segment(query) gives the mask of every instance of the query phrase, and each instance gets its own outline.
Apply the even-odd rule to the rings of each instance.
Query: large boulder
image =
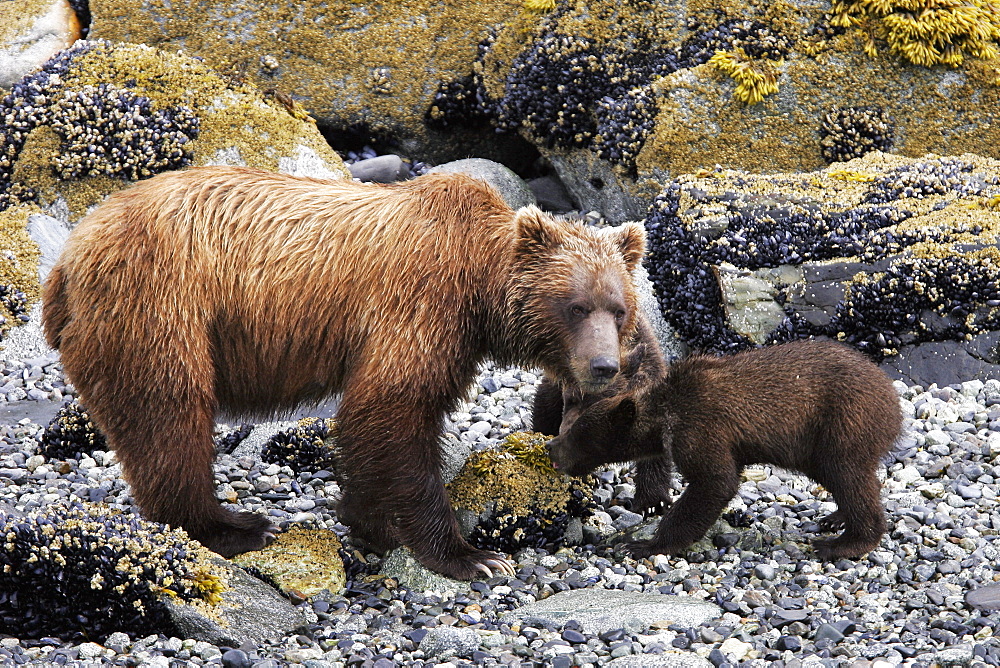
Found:
[[[336,178],[347,177],[347,170],[304,111],[287,100],[263,94],[254,87],[225,78],[196,58],[133,44],[113,44],[102,41],[82,41],[49,60],[42,69],[20,80],[0,103],[0,203],[0,211],[30,203],[65,222],[74,222],[110,193],[156,173],[189,165],[238,164],[272,170]]]
[[[0,90],[8,89],[25,75],[40,67],[57,52],[70,46],[83,35],[76,11],[68,0],[7,0],[4,5],[4,20],[0,26]]]
[[[486,36],[514,22],[526,39],[539,16],[524,10],[521,0],[467,3],[416,0],[388,3],[331,3],[310,1],[285,4],[251,0],[236,4],[223,0],[178,0],[168,3],[154,3],[143,0],[91,0],[93,38],[137,42],[198,56],[220,71],[257,84],[261,89],[273,89],[301,103],[333,136],[352,135],[392,139],[414,154],[438,162],[471,155],[516,162],[522,160],[524,143],[511,136],[497,140],[491,129],[432,129],[425,124],[439,86],[471,75],[479,44]]]
[[[850,343],[877,360],[894,377],[916,384],[950,384],[976,378],[1000,378],[1000,249],[996,246],[1000,225],[1000,161],[974,156],[907,158],[875,152],[867,156],[811,173],[764,175],[721,169],[698,175],[683,176],[669,183],[657,198],[646,221],[650,251],[646,264],[664,317],[691,347],[718,353],[808,336],[830,337]]]
[[[332,12],[326,4],[307,2],[287,7],[186,0],[165,5],[144,0],[93,0],[94,35],[184,49],[267,87],[273,86],[292,95],[333,131],[362,130],[396,140],[418,158],[440,161],[472,154],[499,159],[517,170],[537,154],[530,151],[498,158],[503,137],[523,137],[548,158],[582,210],[599,209],[612,220],[641,217],[663,179],[714,165],[756,171],[808,171],[876,149],[916,157],[928,152],[956,154],[971,150],[1000,157],[1000,130],[992,111],[1000,106],[1000,88],[995,86],[1000,16],[981,0],[911,16],[902,0],[874,3],[803,0],[792,3],[666,2],[658,3],[566,2],[544,15],[525,10],[519,2],[461,4],[417,2],[344,7]]]

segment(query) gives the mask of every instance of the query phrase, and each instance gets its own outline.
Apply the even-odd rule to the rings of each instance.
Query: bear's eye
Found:
[[[586,308],[579,305],[575,305],[570,308],[572,315],[579,317],[586,316],[588,312]]]
[[[623,310],[618,310],[615,314],[615,318],[617,323],[621,324],[624,320],[627,313]]]

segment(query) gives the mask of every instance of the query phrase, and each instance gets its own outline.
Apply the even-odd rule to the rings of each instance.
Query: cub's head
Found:
[[[669,436],[655,404],[656,374],[659,368],[644,344],[640,344],[629,353],[618,378],[601,394],[582,394],[572,391],[564,392],[564,413],[558,436],[548,443],[549,454],[556,468],[572,475],[581,475],[601,465],[657,457],[664,454],[665,440]]]
[[[645,253],[645,231],[640,224],[628,223],[615,228],[600,229],[558,220],[533,207],[526,207],[515,213],[516,237],[513,260],[514,272],[510,313],[518,320],[540,366],[560,384],[577,386],[584,393],[599,392],[618,374],[624,352],[623,347],[634,335],[637,318],[637,298],[633,272]]]
[[[556,469],[574,476],[583,475],[599,466],[610,463],[630,461],[636,458],[633,453],[639,440],[636,435],[637,405],[631,395],[621,395],[602,399],[585,408],[577,406],[567,406],[559,435],[551,440],[548,445],[549,454]]]

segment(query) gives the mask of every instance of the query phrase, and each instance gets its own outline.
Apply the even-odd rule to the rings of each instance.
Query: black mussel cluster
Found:
[[[989,253],[972,252],[952,255],[903,257],[893,262],[887,270],[853,283],[831,322],[831,328],[844,333],[848,342],[875,358],[882,359],[884,351],[926,341],[957,340],[1000,328],[1000,259]]]
[[[336,436],[336,429],[329,420],[313,420],[276,434],[264,444],[261,454],[262,461],[287,466],[297,473],[308,472],[313,473],[323,470],[334,473],[338,470],[336,450],[324,444],[325,439]]]
[[[863,156],[874,150],[886,152],[893,147],[895,127],[890,117],[880,106],[858,106],[841,108],[825,115],[820,128],[820,139],[821,153],[826,162],[846,161]]]
[[[23,638],[59,637],[65,640],[101,641],[118,630],[139,637],[159,633],[176,634],[162,599],[218,601],[222,586],[218,576],[212,575],[198,556],[197,545],[189,542],[185,533],[129,515],[117,514],[106,507],[74,505],[67,507],[51,507],[22,516],[0,514],[0,601],[0,626],[4,633]]]
[[[12,285],[0,285],[0,304],[9,315],[21,322],[26,322],[30,319],[28,301],[27,295]],[[4,324],[7,319],[0,316],[0,324]]]
[[[958,158],[936,158],[894,168],[874,181],[865,197],[865,202],[878,203],[887,203],[903,198],[921,198],[926,196],[953,193],[967,197],[980,194],[992,182],[975,173],[973,165]]]
[[[569,491],[569,497],[564,508],[557,510],[535,508],[526,513],[513,512],[510,508],[497,507],[492,515],[486,519],[481,519],[468,537],[468,541],[477,548],[507,553],[513,553],[525,547],[535,547],[553,550],[563,547],[568,526],[571,518],[582,518],[587,516],[595,506],[588,492],[581,481],[574,481]]]
[[[242,441],[249,435],[253,428],[253,425],[242,425],[236,428],[220,435],[215,438],[216,452],[219,454],[231,454]]]
[[[62,91],[53,104],[50,124],[62,140],[59,153],[52,162],[63,179],[97,175],[119,176],[129,179],[144,178],[160,172],[184,166],[190,162],[191,154],[186,144],[199,135],[199,119],[191,109],[184,107],[155,109],[150,99],[105,82],[95,86],[87,85],[77,89]]]
[[[828,324],[818,326],[786,305],[786,319],[770,334],[769,343],[819,335],[842,338],[879,360],[902,345],[934,340],[959,340],[997,327],[1000,296],[997,291],[997,259],[991,253],[950,251],[938,254],[910,252],[919,244],[949,244],[966,232],[974,237],[983,232],[976,224],[947,231],[932,229],[907,229],[899,224],[913,217],[913,212],[886,204],[902,198],[951,192],[965,197],[979,194],[998,179],[974,173],[973,166],[959,160],[943,158],[895,168],[870,183],[862,205],[838,211],[821,210],[819,206],[773,194],[766,196],[728,193],[711,196],[693,187],[686,192],[699,204],[726,209],[726,223],[721,229],[692,231],[678,213],[682,184],[674,181],[655,199],[645,223],[649,249],[646,265],[664,316],[691,346],[708,352],[726,354],[753,346],[750,340],[730,328],[714,267],[727,263],[749,270],[846,258],[867,264],[889,259],[888,270],[851,283],[847,295]],[[775,299],[784,306],[782,293]]]
[[[198,136],[199,120],[192,110],[185,107],[155,109],[150,99],[106,83],[71,89],[66,88],[64,77],[74,60],[96,48],[108,48],[108,43],[100,41],[80,41],[75,45],[55,55],[39,70],[22,78],[0,102],[0,199],[0,211],[20,202],[33,201],[35,194],[29,185],[12,181],[13,169],[29,133],[39,126],[51,126],[62,142],[53,163],[63,178],[100,174],[136,179],[188,164],[191,158],[186,143]]]
[[[477,125],[489,121],[501,132],[523,129],[552,146],[589,148],[608,161],[634,171],[637,155],[652,131],[659,110],[651,85],[656,78],[707,62],[716,50],[741,49],[748,57],[776,59],[786,55],[791,40],[756,20],[728,19],[707,31],[692,25],[693,34],[678,48],[667,48],[648,35],[628,35],[628,48],[617,50],[601,46],[588,37],[560,31],[559,24],[562,11],[558,9],[542,23],[538,38],[515,58],[505,79],[503,96],[497,101],[489,98],[479,73],[441,84],[425,119],[432,127],[446,127],[453,124]],[[482,42],[474,70],[481,71],[492,40]]]
[[[95,451],[108,449],[105,437],[95,426],[86,410],[78,401],[74,400],[64,405],[45,429],[40,440],[40,453],[50,459],[78,459]]]
[[[791,39],[770,28],[762,22],[750,19],[726,19],[713,28],[703,30],[699,24],[693,24],[688,27],[694,33],[685,40],[678,52],[677,57],[681,67],[692,67],[706,63],[718,51],[733,51],[739,49],[748,57],[754,59],[780,59],[786,56],[791,45]]]
[[[615,98],[608,96],[598,102],[595,112],[597,124],[594,146],[599,156],[616,164],[622,164],[632,167],[649,134],[653,131],[658,110],[654,94],[649,86],[633,88],[621,97]]]

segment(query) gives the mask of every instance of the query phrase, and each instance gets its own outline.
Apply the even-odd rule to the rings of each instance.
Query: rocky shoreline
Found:
[[[897,385],[908,424],[888,467],[884,495],[890,530],[878,549],[860,560],[816,561],[810,547],[817,517],[834,508],[827,493],[805,477],[763,467],[747,469],[740,493],[708,537],[683,558],[658,557],[643,562],[618,556],[608,544],[621,532],[649,530],[650,521],[626,508],[634,490],[628,469],[600,470],[593,479],[594,515],[585,522],[584,545],[552,550],[524,549],[515,554],[517,577],[454,585],[452,591],[409,591],[396,580],[367,574],[377,570],[377,557],[349,582],[343,595],[320,595],[296,604],[315,613],[317,621],[302,632],[265,643],[229,647],[165,635],[132,638],[117,632],[103,643],[0,637],[0,661],[11,664],[276,666],[300,663],[312,667],[418,665],[653,665],[710,666],[1000,665],[999,624],[990,612],[1000,606],[995,565],[999,560],[1000,509],[995,490],[1000,477],[1000,381],[974,382],[944,388]],[[45,425],[26,420],[8,420],[0,441],[0,502],[22,511],[72,500],[99,501],[130,513],[136,512],[112,453],[97,453],[58,466],[38,455],[38,440]],[[340,525],[330,510],[339,490],[328,476],[295,475],[287,468],[255,461],[251,456],[220,455],[216,468],[220,491],[248,509],[266,513],[284,526],[328,527],[343,536],[347,527]],[[530,399],[539,376],[522,370],[485,368],[476,387],[477,396],[452,417],[451,436],[477,450],[529,425]],[[24,384],[39,382],[31,368],[42,366],[47,382],[70,397],[73,388],[60,385],[58,364],[31,366],[19,375]],[[56,407],[58,402],[15,399],[7,407]]]

